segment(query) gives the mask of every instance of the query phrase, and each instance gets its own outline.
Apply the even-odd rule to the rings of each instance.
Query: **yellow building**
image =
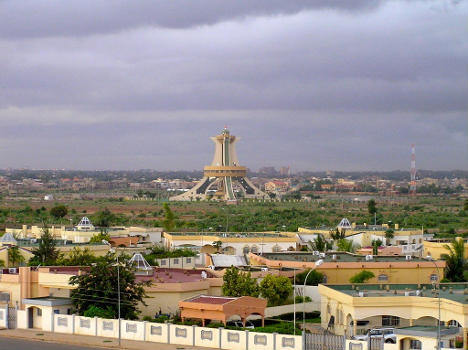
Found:
[[[424,241],[423,246],[424,256],[430,256],[435,259],[439,259],[443,254],[449,254],[449,250],[445,248],[445,245],[451,246],[451,240],[434,240],[430,241]],[[464,253],[464,257],[468,260],[468,240],[465,240]],[[456,240],[462,240],[463,238],[457,236]]]
[[[319,291],[321,298],[321,317],[322,327],[328,329],[337,334],[351,336],[364,333],[369,329],[380,327],[395,327],[434,326],[438,324],[439,306],[440,304],[440,319],[444,326],[458,327],[458,334],[464,337],[464,348],[467,348],[468,318],[468,283],[440,284],[440,300],[437,296],[437,284],[412,284],[332,285],[319,285]],[[398,347],[394,349],[409,349],[406,347]]]
[[[364,270],[371,271],[375,277],[370,279],[367,283],[430,283],[433,281],[437,281],[443,278],[444,269],[446,265],[445,261],[430,261],[415,257],[407,256],[362,256],[344,252],[332,252],[321,255],[307,252],[289,252],[285,253],[264,253],[263,255],[249,253],[250,265],[264,265],[273,268],[315,269],[324,274],[325,282],[333,284],[349,283],[349,279],[356,274]],[[316,267],[316,261],[321,260],[322,264]]]
[[[101,230],[94,226],[87,217],[83,217],[77,226],[53,226],[49,227],[49,233],[56,239],[60,239],[66,241],[71,241],[74,243],[88,243],[93,236],[101,233]],[[114,227],[107,228],[107,233],[112,237],[118,237],[139,236],[145,238],[142,240],[152,243],[161,243],[162,228],[126,227],[116,226]],[[21,228],[6,228],[5,230],[6,234],[10,234],[19,239],[38,239],[43,233],[43,227],[35,225],[29,226],[23,224]]]

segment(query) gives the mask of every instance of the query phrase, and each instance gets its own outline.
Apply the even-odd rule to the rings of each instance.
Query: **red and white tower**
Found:
[[[411,146],[411,159],[410,178],[410,189],[409,191],[410,195],[415,195],[416,193],[416,172],[415,153],[415,146],[413,143]]]

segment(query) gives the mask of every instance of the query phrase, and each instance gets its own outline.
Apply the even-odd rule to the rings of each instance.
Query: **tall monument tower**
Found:
[[[190,190],[182,194],[170,198],[171,201],[178,201],[203,200],[210,196],[219,200],[225,200],[232,203],[236,202],[239,197],[249,198],[264,199],[270,198],[265,193],[254,186],[246,176],[246,168],[239,165],[235,145],[239,138],[230,134],[229,130],[225,127],[220,135],[211,137],[215,144],[215,152],[212,164],[204,167],[204,177]]]

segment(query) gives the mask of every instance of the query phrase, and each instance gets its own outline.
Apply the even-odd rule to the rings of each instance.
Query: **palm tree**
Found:
[[[331,249],[331,247],[330,243],[326,240],[325,239],[322,234],[318,234],[316,238],[312,241],[309,240],[308,244],[309,246],[309,250],[314,251],[325,252],[330,249]]]
[[[24,262],[24,258],[21,254],[19,250],[18,246],[12,246],[8,248],[8,263],[9,267],[17,267],[20,263]]]
[[[386,240],[386,244],[389,245],[390,240],[394,238],[394,233],[393,229],[388,229],[387,231],[386,229],[385,236]]]
[[[468,280],[466,271],[468,270],[468,263],[464,256],[465,245],[463,239],[456,239],[451,242],[451,245],[445,244],[443,247],[449,251],[449,254],[442,254],[441,257],[442,259],[446,260],[446,267],[445,272],[446,278],[453,282],[464,282]]]

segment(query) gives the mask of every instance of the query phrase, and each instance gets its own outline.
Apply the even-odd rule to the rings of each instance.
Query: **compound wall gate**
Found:
[[[8,307],[8,329],[16,329],[17,327],[17,311],[15,307]]]
[[[346,340],[345,336],[341,336],[332,334],[316,334],[306,333],[304,341],[305,341],[305,346],[304,350],[344,350],[346,345]]]

